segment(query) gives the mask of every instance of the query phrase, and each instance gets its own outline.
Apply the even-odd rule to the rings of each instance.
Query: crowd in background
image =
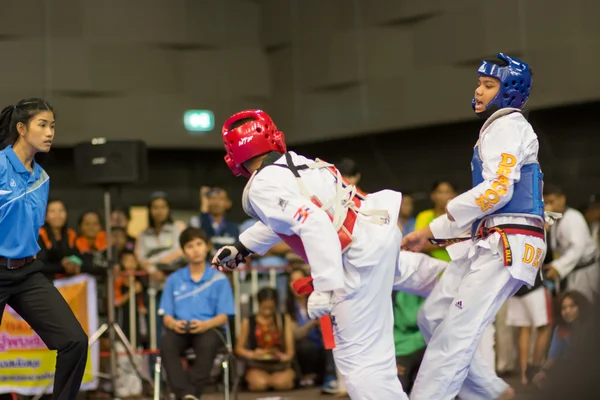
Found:
[[[68,222],[68,211],[61,199],[49,199],[45,225],[39,235],[40,252],[38,256],[46,265],[45,274],[52,279],[85,273],[97,277],[100,322],[107,316],[106,268],[115,268],[118,277],[114,283],[118,322],[130,336],[129,293],[134,290],[137,314],[136,342],[143,348],[150,349],[149,288],[157,293],[156,335],[157,345],[165,360],[165,379],[178,398],[197,399],[214,378],[214,365],[220,338],[211,333],[226,323],[233,324],[234,309],[231,276],[212,270],[208,263],[217,249],[236,242],[240,233],[257,221],[229,221],[227,213],[234,203],[225,189],[202,187],[199,213],[189,221],[174,221],[166,192],[155,192],[149,196],[147,228],[134,238],[128,235],[129,213],[127,208],[114,209],[109,218],[110,226],[104,226],[102,214],[94,210],[83,212],[72,227]],[[572,334],[586,317],[597,288],[590,283],[599,281],[600,199],[594,198],[577,209],[568,204],[566,193],[548,184],[544,194],[547,209],[564,214],[562,219],[548,229],[548,251],[542,267],[546,272],[546,280],[538,279],[533,287],[525,287],[506,303],[479,347],[501,375],[517,373],[523,385],[544,385],[546,374],[570,350]],[[252,255],[246,265],[258,269],[257,313],[244,312],[234,340],[234,354],[244,361],[237,371],[246,389],[254,391],[280,390],[319,385],[323,392],[338,396],[345,396],[344,383],[337,374],[331,351],[325,350],[317,321],[307,318],[306,296],[295,295],[289,283],[310,274],[310,268],[282,242],[260,257]],[[398,375],[406,391],[410,391],[426,348],[426,342],[417,325],[417,315],[425,298],[395,291],[390,299],[394,310],[394,330]],[[451,182],[441,180],[433,184],[430,193],[431,207],[415,214],[414,198],[404,192],[398,223],[404,234],[423,227],[445,212],[446,203],[461,191]],[[335,165],[351,183],[360,186],[360,171],[352,160],[346,159]],[[422,250],[434,258],[450,262],[449,254],[442,248],[430,245]],[[133,287],[121,271],[146,272],[137,276]],[[114,262],[108,263],[105,252],[110,244],[116,249]],[[189,350],[196,355],[186,368],[180,361]],[[276,284],[272,287],[268,269],[277,267]],[[246,282],[251,277],[243,272],[241,279]],[[107,240],[107,228],[111,234],[111,244]],[[101,389],[95,395],[104,396]]]

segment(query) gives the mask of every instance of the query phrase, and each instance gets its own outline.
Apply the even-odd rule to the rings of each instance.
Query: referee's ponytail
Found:
[[[19,133],[17,127],[19,123],[27,126],[32,118],[40,112],[46,111],[55,112],[49,103],[41,99],[35,98],[22,100],[16,105],[11,105],[3,108],[0,114],[0,151],[10,145],[14,145],[19,137]]]

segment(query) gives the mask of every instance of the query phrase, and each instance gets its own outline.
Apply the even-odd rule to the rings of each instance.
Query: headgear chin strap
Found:
[[[488,116],[499,109],[510,107],[522,109],[527,101],[531,91],[532,83],[531,71],[529,65],[515,58],[500,53],[496,56],[508,64],[504,67],[493,62],[482,61],[477,72],[481,76],[493,77],[500,81],[500,88],[497,94],[487,105],[485,111],[476,115],[483,117]],[[473,109],[475,109],[476,100],[473,97],[472,104]]]

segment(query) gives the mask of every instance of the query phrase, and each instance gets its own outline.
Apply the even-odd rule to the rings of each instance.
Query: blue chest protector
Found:
[[[512,197],[508,204],[486,216],[486,218],[492,215],[517,215],[544,218],[544,208],[542,187],[543,183],[543,174],[538,163],[525,164],[520,171],[520,180],[514,184],[514,189]],[[471,164],[472,172],[472,183],[473,187],[478,186],[484,180],[483,175],[483,162],[479,154],[479,146],[475,146]],[[474,221],[472,234],[475,234],[484,218]]]

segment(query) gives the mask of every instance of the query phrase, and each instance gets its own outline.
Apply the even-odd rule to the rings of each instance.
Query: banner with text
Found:
[[[21,317],[11,308],[7,306],[4,311],[0,328],[0,393],[8,393],[12,392],[24,395],[33,395],[41,393],[48,388],[51,393],[56,361],[56,351],[49,351],[41,339]],[[80,275],[70,278],[58,279],[54,283],[71,308],[89,337],[95,332],[98,324],[97,315],[97,295],[95,279],[87,275]],[[99,348],[97,342],[88,351],[88,357],[81,390],[93,390],[97,388],[98,382],[97,375],[99,360]]]

